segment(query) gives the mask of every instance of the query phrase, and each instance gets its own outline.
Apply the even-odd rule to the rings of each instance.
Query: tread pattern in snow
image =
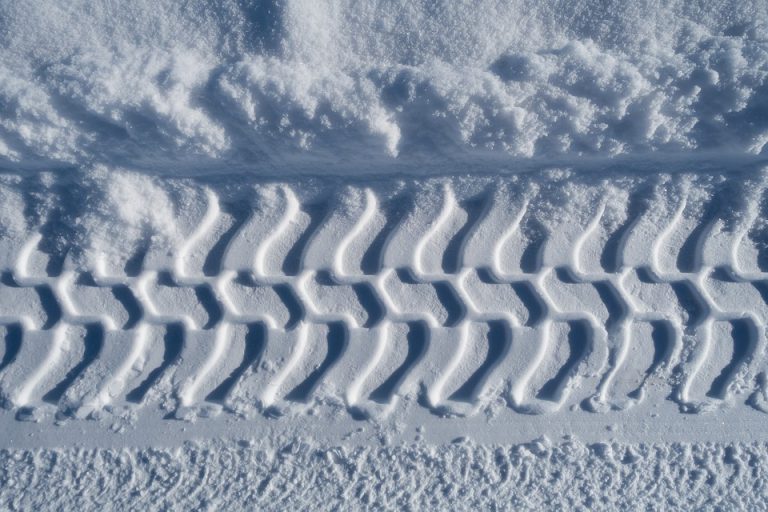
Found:
[[[588,198],[573,210],[554,206],[545,184],[532,193],[510,193],[504,186],[465,198],[451,182],[418,193],[384,196],[372,188],[351,186],[323,201],[308,204],[287,184],[258,186],[256,206],[240,210],[207,188],[205,210],[176,250],[151,245],[119,262],[105,260],[86,270],[63,257],[57,264],[44,250],[45,235],[35,232],[13,253],[0,280],[0,316],[5,342],[0,363],[0,395],[22,420],[47,407],[81,418],[110,405],[164,404],[182,418],[232,411],[257,411],[274,416],[304,410],[317,401],[340,404],[356,416],[381,417],[410,399],[443,415],[467,415],[500,398],[517,411],[539,415],[576,405],[596,412],[625,409],[644,401],[676,400],[683,412],[695,412],[742,403],[766,410],[764,362],[768,283],[761,240],[761,190],[736,205],[733,188],[722,187],[704,198],[695,187],[668,192],[669,184],[662,181],[640,193],[637,187],[617,202],[596,185],[585,187]]]

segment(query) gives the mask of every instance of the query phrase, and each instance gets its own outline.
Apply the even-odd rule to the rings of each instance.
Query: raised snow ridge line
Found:
[[[768,299],[768,236],[763,225],[768,195],[764,178],[683,175],[578,179],[558,171],[539,177],[479,179],[443,179],[384,186],[350,186],[312,195],[302,183],[255,183],[246,202],[211,184],[187,184],[196,201],[176,201],[176,238],[144,234],[132,251],[81,248],[53,243],[62,214],[1,238],[0,323],[4,332],[0,364],[0,398],[19,419],[38,419],[53,413],[65,417],[90,418],[106,408],[159,408],[176,418],[192,418],[228,412],[276,416],[301,413],[319,402],[345,408],[355,417],[383,417],[404,403],[415,402],[441,415],[469,415],[500,399],[520,413],[539,414],[577,406],[595,412],[626,409],[644,401],[675,400],[682,412],[699,412],[742,404],[768,411],[765,346]],[[106,240],[119,248],[123,232],[112,230]]]

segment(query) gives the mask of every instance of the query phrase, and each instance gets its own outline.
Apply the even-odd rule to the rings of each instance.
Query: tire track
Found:
[[[261,185],[247,203],[204,187],[206,205],[164,267],[156,255],[133,272],[110,276],[100,263],[90,271],[65,255],[58,270],[45,263],[42,233],[32,232],[0,279],[0,322],[7,334],[0,365],[0,397],[22,420],[53,415],[85,419],[109,406],[143,409],[159,403],[175,418],[188,419],[228,411],[239,414],[302,414],[317,404],[336,404],[357,417],[383,417],[403,403],[419,403],[438,415],[472,415],[500,400],[521,413],[538,414],[576,407],[595,412],[626,409],[648,400],[675,399],[683,412],[695,413],[745,403],[765,411],[768,394],[764,352],[768,311],[768,277],[751,263],[763,189],[754,191],[738,206],[728,202],[734,187],[701,191],[687,182],[656,178],[629,189],[618,202],[602,184],[575,188],[565,210],[551,187],[528,183],[458,192],[450,179],[425,187],[390,192],[351,185],[336,193],[299,194],[290,184]]]

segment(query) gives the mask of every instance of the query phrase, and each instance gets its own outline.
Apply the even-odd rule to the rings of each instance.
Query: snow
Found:
[[[386,509],[512,509],[517,510],[572,509],[609,510],[623,509],[678,510],[703,509],[761,509],[765,502],[765,474],[759,469],[768,463],[765,443],[736,443],[727,445],[594,443],[583,443],[572,439],[556,442],[541,438],[518,446],[478,445],[457,438],[455,443],[437,447],[417,441],[407,446],[328,447],[300,439],[273,446],[261,446],[257,440],[238,443],[190,443],[179,449],[57,450],[0,451],[0,465],[7,487],[0,503],[5,509],[54,508],[62,509],[131,508],[140,505],[163,509],[317,509],[324,510],[365,508]],[[52,481],[68,483],[52,489],[45,484]]]
[[[132,2],[131,6],[97,2],[9,2],[0,7],[0,99],[4,114],[0,123],[0,156],[10,168],[78,165],[83,162],[132,165],[170,172],[185,164],[259,169],[305,163],[420,161],[491,154],[505,157],[539,158],[682,153],[704,149],[744,155],[765,155],[767,141],[768,9],[763,1],[678,2],[558,2],[537,2],[265,2]]]
[[[447,1],[255,0],[0,1],[0,408],[0,509],[151,508],[184,509],[492,508],[687,509],[763,507],[768,405],[768,6],[764,0],[508,0]]]

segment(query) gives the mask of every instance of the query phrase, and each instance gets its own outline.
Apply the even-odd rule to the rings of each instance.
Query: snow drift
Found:
[[[289,164],[431,161],[468,156],[559,158],[652,154],[661,155],[711,150],[729,154],[766,156],[768,145],[768,5],[761,1],[636,2],[600,1],[365,2],[298,0],[228,0],[215,4],[200,1],[74,2],[5,2],[0,8],[0,165],[7,168],[64,168],[91,162],[169,170],[189,166],[261,168]]]

